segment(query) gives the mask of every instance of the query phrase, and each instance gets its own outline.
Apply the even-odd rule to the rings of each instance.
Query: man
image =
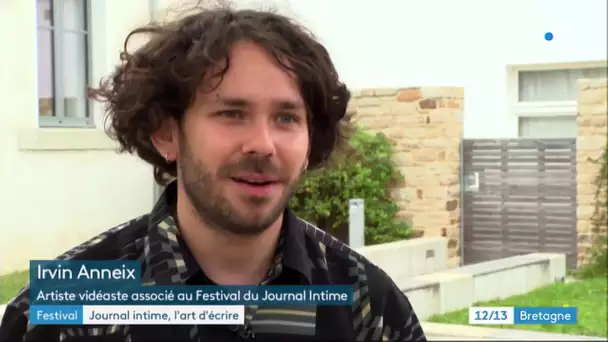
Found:
[[[306,31],[281,15],[263,11],[216,9],[201,11],[165,25],[137,29],[130,35],[149,34],[150,42],[132,54],[124,52],[121,56],[123,62],[100,88],[92,91],[93,98],[106,102],[112,135],[126,152],[134,152],[154,167],[156,179],[167,187],[151,213],[112,229],[64,254],[60,259],[132,259],[141,261],[143,282],[160,285],[353,285],[356,291],[353,307],[247,308],[246,325],[237,327],[213,326],[28,326],[28,288],[8,305],[0,331],[0,342],[29,341],[234,341],[244,339],[290,341],[425,341],[424,334],[407,298],[382,270],[326,233],[298,218],[287,207],[287,203],[304,171],[322,166],[329,156],[346,138],[342,131],[348,124],[345,114],[350,94],[339,78],[326,49]]]

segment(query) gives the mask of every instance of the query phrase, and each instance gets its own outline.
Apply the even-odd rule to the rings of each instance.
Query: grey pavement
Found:
[[[608,338],[574,335],[538,332],[525,330],[480,327],[474,326],[446,324],[426,322],[422,322],[422,326],[429,340],[433,341],[450,340],[500,340],[557,341],[608,341]]]
[[[487,341],[490,339],[478,338],[471,338],[455,336],[435,335],[427,335],[427,340],[430,341],[461,341],[465,340],[468,341]]]

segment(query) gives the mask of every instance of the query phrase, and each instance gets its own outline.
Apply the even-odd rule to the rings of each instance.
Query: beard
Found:
[[[295,178],[289,170],[282,169],[273,164],[269,157],[251,155],[245,156],[237,162],[229,164],[220,165],[215,178],[211,168],[193,155],[186,138],[182,136],[180,140],[180,155],[178,169],[186,196],[192,204],[200,220],[214,229],[242,236],[252,236],[261,234],[269,228],[283,213],[299,181],[304,170],[304,163]],[[240,172],[252,172],[266,175],[278,179],[278,183],[283,186],[283,192],[276,201],[276,194],[268,197],[243,197],[243,209],[239,209],[239,203],[234,203],[226,196],[231,187],[223,187],[219,179],[224,179],[230,181],[230,176]],[[273,201],[277,203],[269,208],[264,208]]]

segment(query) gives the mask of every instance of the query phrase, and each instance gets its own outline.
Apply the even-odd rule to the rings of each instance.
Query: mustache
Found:
[[[226,177],[231,177],[240,173],[248,172],[261,174],[276,178],[283,181],[289,177],[288,173],[272,162],[271,158],[256,156],[247,156],[235,163],[224,165],[219,169],[219,174]]]

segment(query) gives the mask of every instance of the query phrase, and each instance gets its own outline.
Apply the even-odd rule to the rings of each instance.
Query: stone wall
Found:
[[[406,181],[393,191],[393,196],[401,207],[400,217],[409,221],[418,236],[443,236],[448,238],[448,252],[451,263],[458,262],[459,255],[460,215],[460,144],[462,133],[462,116],[464,89],[455,87],[426,87],[422,88],[387,89],[367,89],[354,93],[349,109],[356,123],[372,131],[383,132],[392,140],[395,148],[395,160]]]
[[[608,136],[608,84],[606,80],[595,79],[597,80],[579,80],[579,94],[577,122],[578,126],[577,149],[577,199],[578,203],[577,214],[578,222],[577,226],[578,236],[578,259],[579,265],[584,264],[589,252],[589,247],[598,236],[606,236],[606,223],[598,225],[593,225],[593,218],[596,208],[596,195],[597,187],[594,183],[599,173],[599,165],[590,161],[598,158],[604,153],[608,153],[605,149]],[[606,196],[606,189],[600,192],[600,196]]]

